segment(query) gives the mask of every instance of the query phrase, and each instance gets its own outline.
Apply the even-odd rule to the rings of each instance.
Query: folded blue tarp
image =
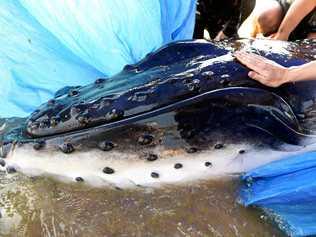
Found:
[[[7,0],[0,2],[0,98],[0,117],[25,116],[40,104],[53,96],[54,92],[64,86],[81,85],[89,83],[100,77],[110,76],[120,71],[124,65],[134,63],[140,60],[148,53],[171,41],[192,38],[195,12],[195,0],[105,0],[40,0]]]
[[[286,159],[274,162],[254,170],[242,177],[246,184],[241,193],[241,202],[247,206],[251,205],[263,208],[276,219],[279,226],[291,236],[307,236],[316,235],[316,152],[312,152],[290,157]]]

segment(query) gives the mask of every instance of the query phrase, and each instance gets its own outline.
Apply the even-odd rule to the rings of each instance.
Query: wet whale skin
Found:
[[[303,82],[292,84],[287,84],[279,88],[268,88],[252,80],[248,76],[249,70],[235,60],[232,53],[236,50],[242,49],[263,55],[285,66],[292,66],[304,64],[314,59],[316,41],[306,41],[291,43],[284,43],[265,40],[239,40],[216,43],[204,41],[187,41],[172,43],[150,54],[137,64],[127,66],[118,74],[110,78],[100,78],[90,85],[63,88],[57,92],[55,98],[42,105],[27,118],[25,123],[18,128],[6,133],[2,148],[14,142],[25,143],[37,143],[42,142],[61,146],[66,142],[74,145],[89,141],[99,142],[105,138],[110,139],[119,134],[115,132],[132,126],[147,125],[148,121],[158,123],[158,128],[165,129],[169,126],[159,125],[167,122],[171,126],[176,128],[177,133],[174,137],[178,136],[186,142],[197,143],[201,146],[211,143],[211,129],[220,128],[222,132],[228,131],[232,134],[236,134],[234,130],[250,128],[260,131],[287,142],[296,144],[313,133],[304,124],[301,119],[313,108],[315,99],[315,82]]]

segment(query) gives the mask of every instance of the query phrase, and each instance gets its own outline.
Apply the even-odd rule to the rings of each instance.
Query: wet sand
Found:
[[[239,185],[238,180],[224,181],[211,181],[200,183],[193,183],[182,186],[171,186],[157,189],[145,188],[130,190],[99,189],[87,187],[83,184],[65,184],[46,178],[30,178],[18,174],[12,175],[0,174],[0,211],[2,216],[0,220],[0,236],[226,236],[283,236],[265,217],[260,211],[250,208],[245,208],[236,203]]]

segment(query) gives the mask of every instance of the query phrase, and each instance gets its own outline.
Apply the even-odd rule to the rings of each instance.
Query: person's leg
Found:
[[[284,10],[282,6],[279,1],[275,0],[257,0],[256,5],[253,11],[240,28],[239,33],[241,37],[255,37],[259,34],[268,35],[275,32],[278,28],[284,16]]]
[[[283,8],[282,7],[279,3],[279,2],[278,2],[274,0],[268,2],[271,2],[264,8],[262,8],[261,12],[259,12],[257,19],[257,23],[262,34],[264,35],[268,35],[277,31],[281,23],[284,16]]]
[[[207,16],[205,10],[205,0],[198,0],[197,3],[196,17],[194,33],[193,38],[196,39],[203,39],[204,37],[204,30],[206,26],[206,22]]]
[[[205,22],[198,14],[197,12],[196,19],[194,33],[193,38],[196,39],[203,39],[204,37],[204,30],[206,26],[206,23]]]
[[[229,18],[232,6],[231,5],[233,1],[231,0],[225,0],[227,1],[222,0],[222,2],[218,2],[218,0],[198,0],[196,19],[196,23],[195,27],[194,38],[203,38],[205,29],[208,33],[210,38],[212,39],[216,37],[218,33],[222,30],[224,24]]]

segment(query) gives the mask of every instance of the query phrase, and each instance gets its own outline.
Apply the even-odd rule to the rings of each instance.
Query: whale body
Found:
[[[70,178],[71,180],[84,181],[100,185],[112,185],[116,187],[149,185],[184,182],[206,178],[239,174],[274,160],[283,158],[290,154],[302,152],[313,149],[314,140],[313,121],[316,81],[285,84],[279,88],[269,88],[249,78],[248,69],[236,61],[233,54],[235,50],[244,50],[257,53],[288,67],[301,65],[313,60],[316,52],[316,41],[304,41],[291,43],[265,40],[241,40],[216,43],[199,40],[172,43],[148,55],[139,63],[127,66],[118,74],[110,78],[98,78],[93,84],[63,88],[57,92],[55,97],[42,105],[27,118],[20,126],[5,133],[1,146],[1,154],[5,161],[7,170],[19,170],[27,174],[46,174]]]

